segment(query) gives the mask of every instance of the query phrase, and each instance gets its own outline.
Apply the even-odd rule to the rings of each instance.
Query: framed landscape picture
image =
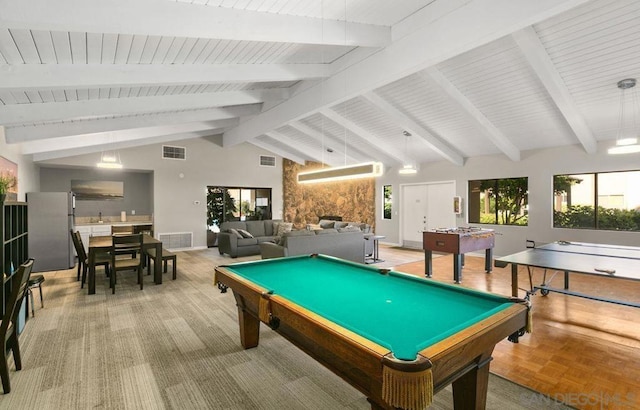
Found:
[[[77,200],[120,200],[124,199],[124,181],[97,181],[71,180],[71,189],[75,194]]]
[[[0,157],[0,173],[7,176],[12,175],[15,179],[16,182],[14,186],[8,189],[6,193],[6,200],[11,201],[17,201],[18,184],[18,180],[17,178],[18,174],[17,169],[17,164],[1,156]]]

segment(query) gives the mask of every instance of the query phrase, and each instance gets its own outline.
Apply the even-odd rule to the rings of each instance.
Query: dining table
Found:
[[[96,294],[95,264],[96,254],[100,252],[106,252],[111,248],[113,243],[112,236],[93,236],[89,238],[88,255],[88,294]],[[162,259],[162,242],[148,234],[143,234],[143,252],[147,249],[154,248],[157,256],[156,260],[161,261]],[[162,284],[162,263],[154,263],[154,284]]]

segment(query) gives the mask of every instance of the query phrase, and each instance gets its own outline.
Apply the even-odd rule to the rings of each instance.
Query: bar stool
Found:
[[[27,291],[29,295],[31,304],[32,316],[35,317],[34,306],[33,289],[37,288],[39,289],[41,304],[41,308],[44,308],[43,302],[43,298],[41,285],[45,280],[43,275],[31,275],[28,282]]]

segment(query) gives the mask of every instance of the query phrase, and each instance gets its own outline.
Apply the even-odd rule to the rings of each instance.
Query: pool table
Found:
[[[529,308],[526,301],[494,295],[397,272],[316,254],[240,263],[215,267],[214,283],[223,291],[232,288],[238,309],[241,345],[246,349],[256,347],[259,341],[259,326],[262,321],[366,395],[373,409],[424,409],[430,404],[433,394],[452,382],[455,409],[485,408],[489,368],[493,349],[497,343],[507,337],[516,343],[527,325]]]

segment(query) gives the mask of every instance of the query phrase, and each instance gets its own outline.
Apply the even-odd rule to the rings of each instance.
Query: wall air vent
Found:
[[[157,238],[163,243],[163,247],[169,250],[188,249],[193,247],[193,232],[177,232],[175,233],[160,233]]]
[[[270,156],[260,155],[260,166],[271,167],[275,167],[276,165],[276,157],[274,156]]]
[[[162,148],[162,159],[171,159],[186,160],[186,148],[184,147],[173,146],[163,145]]]

